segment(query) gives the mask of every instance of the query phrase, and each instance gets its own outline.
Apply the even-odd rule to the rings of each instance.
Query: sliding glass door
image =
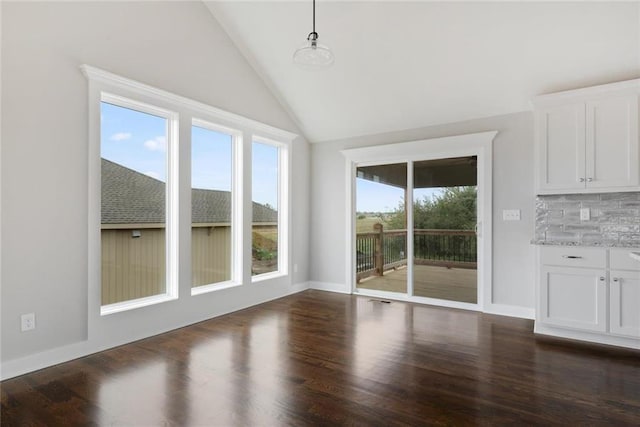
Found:
[[[407,212],[404,205],[407,194],[407,163],[358,167],[356,174],[356,280],[357,288],[407,294]]]
[[[478,300],[477,283],[477,241],[475,229],[477,222],[477,156],[470,156],[413,162],[413,295],[423,297],[477,304]]]
[[[477,155],[469,155],[389,164],[357,166],[355,186],[355,259],[356,291],[363,293],[387,293],[416,299],[443,300],[471,304],[478,304],[478,281],[477,268],[478,240],[476,235],[478,180]]]

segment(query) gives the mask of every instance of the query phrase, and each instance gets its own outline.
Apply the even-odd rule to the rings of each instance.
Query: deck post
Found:
[[[375,238],[375,266],[374,264],[376,276],[383,276],[384,270],[384,264],[383,241],[383,226],[381,223],[377,223],[372,226],[377,234]]]

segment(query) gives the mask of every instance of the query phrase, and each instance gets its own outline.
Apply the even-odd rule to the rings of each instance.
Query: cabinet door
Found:
[[[638,129],[638,97],[634,95],[604,99],[587,103],[586,151],[586,168],[587,188],[598,188],[636,186],[640,184],[639,178]]]
[[[541,269],[540,282],[540,321],[546,324],[590,331],[605,332],[607,328],[607,293],[606,270],[595,269],[547,266],[543,265]]]
[[[640,337],[640,272],[611,270],[610,297],[610,333],[635,337]]]
[[[537,135],[539,151],[538,185],[540,190],[554,190],[581,189],[585,188],[585,104],[579,103],[541,109],[537,114]]]

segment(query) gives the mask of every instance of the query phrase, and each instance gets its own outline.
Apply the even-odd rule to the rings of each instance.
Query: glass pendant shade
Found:
[[[313,31],[308,35],[307,40],[304,44],[294,52],[293,59],[295,64],[302,68],[309,69],[320,69],[330,67],[334,62],[334,56],[330,49],[326,46],[318,43],[318,33],[316,32],[315,5],[315,0],[313,0]]]
[[[326,46],[319,43],[314,38],[309,38],[302,46],[295,51],[293,57],[294,63],[304,68],[316,69],[317,68],[325,68],[331,66],[334,62],[334,57],[330,49]]]

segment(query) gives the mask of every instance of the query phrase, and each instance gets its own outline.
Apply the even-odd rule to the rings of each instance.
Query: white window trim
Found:
[[[289,176],[290,166],[289,143],[272,139],[257,135],[253,135],[251,143],[255,142],[271,146],[278,148],[278,204],[277,208],[278,214],[278,270],[253,276],[251,278],[252,283],[260,282],[288,275],[289,273],[289,261],[291,243],[289,239],[290,219],[291,218],[289,197],[290,189],[290,181]]]
[[[492,143],[498,131],[477,133],[352,149],[341,150],[346,162],[346,183],[347,229],[346,249],[348,255],[345,276],[351,292],[376,297],[384,297],[440,306],[483,311],[489,309],[493,301],[492,288]],[[478,281],[478,303],[474,304],[414,296],[412,296],[412,266],[409,267],[407,294],[391,293],[380,291],[370,291],[356,288],[355,271],[356,260],[355,247],[355,180],[357,167],[397,163],[407,163],[408,167],[415,161],[461,156],[478,155],[478,161]],[[407,200],[408,220],[412,221],[413,199]],[[411,242],[408,246],[408,253],[412,253],[413,248]],[[408,188],[413,191],[412,179],[408,184]]]
[[[88,198],[89,203],[88,238],[88,337],[98,336],[106,325],[101,303],[100,212],[101,186],[100,169],[100,103],[103,92],[149,106],[155,106],[162,111],[176,111],[182,127],[196,119],[209,123],[214,123],[222,128],[239,132],[240,143],[236,145],[237,152],[236,175],[233,183],[239,187],[235,194],[237,210],[234,214],[238,223],[236,241],[240,242],[240,249],[233,252],[242,259],[236,266],[234,283],[226,282],[214,284],[209,288],[191,294],[198,295],[251,282],[250,270],[251,258],[247,258],[247,243],[250,251],[250,221],[242,217],[242,213],[252,202],[244,200],[251,175],[250,166],[244,156],[248,155],[253,140],[263,138],[282,147],[281,161],[288,166],[280,184],[280,189],[285,205],[286,218],[282,223],[286,255],[279,259],[279,273],[260,276],[265,280],[288,275],[288,271],[291,243],[289,233],[291,217],[289,199],[291,188],[289,172],[291,166],[290,145],[298,135],[173,93],[84,64],[79,68],[88,80],[89,144]],[[171,246],[178,260],[179,245],[190,246],[190,235],[177,235],[179,229],[184,234],[191,226],[191,196],[185,184],[190,178],[189,162],[183,159],[191,154],[183,151],[190,147],[190,139],[181,128],[183,141],[173,144],[176,151],[170,161],[177,179],[171,195],[177,197],[182,192],[180,200],[176,205],[176,212],[180,212],[181,216],[173,215],[173,231],[177,234],[169,237],[174,239],[176,244]],[[104,314],[113,314],[172,300],[181,299],[191,291],[190,263],[182,259],[167,280],[175,280],[178,285],[175,296],[169,299],[164,295],[123,302],[120,307],[113,307]],[[174,129],[177,142],[178,128]],[[178,161],[182,164],[178,172]],[[177,156],[179,150],[182,157]]]
[[[273,127],[257,121],[232,113],[225,111],[191,99],[126,78],[117,75],[88,65],[82,65],[80,69],[90,81],[105,84],[148,98],[155,99],[161,102],[183,107],[193,112],[192,116],[205,120],[219,123],[223,126],[228,126],[232,128],[249,129],[254,132],[277,141],[290,142],[297,138],[297,134]]]

